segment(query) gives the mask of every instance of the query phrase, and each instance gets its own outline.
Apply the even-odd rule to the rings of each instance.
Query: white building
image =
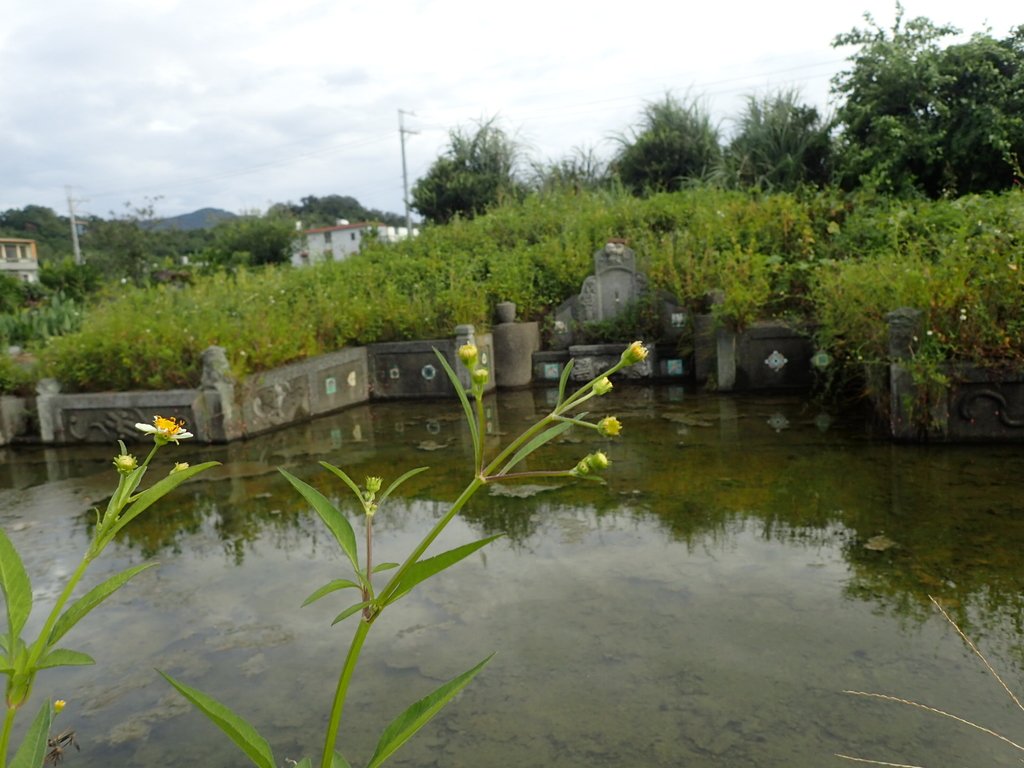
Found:
[[[335,226],[312,229],[304,231],[304,242],[293,250],[292,265],[299,266],[325,261],[342,261],[360,250],[362,242],[367,239],[375,239],[382,242],[393,243],[406,239],[409,235],[406,227],[396,227],[384,225],[377,222],[364,222],[350,223],[344,220],[340,220]],[[413,238],[420,233],[415,227],[412,232]]]
[[[39,268],[36,244],[34,240],[17,238],[0,238],[0,274],[4,274],[24,282],[34,283],[38,281]]]

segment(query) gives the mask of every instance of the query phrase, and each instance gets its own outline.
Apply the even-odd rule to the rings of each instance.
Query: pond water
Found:
[[[1020,756],[1007,744],[949,719],[903,705],[849,695],[844,689],[892,694],[950,711],[1020,741],[1024,717],[929,602],[938,597],[1014,689],[1021,680],[1024,525],[1024,455],[1018,446],[896,446],[799,398],[742,398],[623,386],[603,401],[625,426],[614,443],[574,431],[531,465],[564,468],[598,447],[612,458],[607,487],[581,483],[482,491],[442,537],[445,548],[499,532],[508,534],[388,609],[372,630],[352,691],[339,745],[353,765],[364,765],[384,725],[407,705],[495,650],[496,657],[455,702],[395,755],[392,766],[545,767],[850,765],[833,753],[920,765],[1018,765]],[[375,516],[375,560],[400,560],[464,486],[472,450],[455,402],[368,405],[230,447],[167,446],[157,462],[219,460],[224,466],[191,481],[133,523],[90,572],[90,584],[133,563],[159,561],[72,631],[65,644],[93,655],[96,666],[41,672],[35,694],[69,701],[58,725],[76,730],[81,751],[67,753],[68,766],[246,766],[244,756],[161,680],[156,667],[227,702],[268,737],[279,763],[317,753],[336,679],[356,619],[329,626],[351,595],[343,591],[302,609],[303,598],[330,579],[347,577],[346,563],[322,525],[275,469],[285,466],[354,512],[339,482],[316,465],[323,458],[358,477],[383,474],[386,482],[412,466],[432,466]],[[89,541],[92,509],[113,488],[112,447],[6,450],[0,469],[0,522],[22,553],[36,589],[32,632]],[[504,394],[488,404],[492,446],[529,425],[553,393],[536,390]]]

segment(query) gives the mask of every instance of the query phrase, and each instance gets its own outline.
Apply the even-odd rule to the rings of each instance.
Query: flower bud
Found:
[[[478,358],[478,352],[477,348],[474,344],[468,343],[459,347],[457,353],[460,360],[468,369],[472,370]]]
[[[598,431],[605,436],[616,436],[620,434],[622,425],[616,417],[612,416],[608,416],[600,420],[597,424]]]
[[[365,480],[365,485],[367,493],[375,494],[380,491],[382,484],[382,478],[373,476],[368,476]]]
[[[188,469],[190,465],[188,462],[176,462],[171,470],[169,474],[174,474]]]
[[[587,458],[592,469],[596,471],[607,469],[610,464],[610,461],[605,453],[598,451],[588,456]]]
[[[474,385],[483,386],[487,383],[489,376],[489,372],[484,368],[477,368],[473,370],[471,375]]]
[[[597,395],[604,395],[611,391],[613,387],[612,382],[606,377],[602,377],[594,383],[593,390]]]
[[[638,340],[631,343],[621,355],[621,361],[628,365],[632,365],[640,362],[646,359],[648,355],[648,351],[641,341]]]
[[[58,699],[53,702],[54,713],[58,714],[63,711],[66,706],[66,701],[62,699]]]
[[[132,455],[123,453],[114,458],[113,464],[119,473],[128,474],[135,470],[138,466],[137,458]]]

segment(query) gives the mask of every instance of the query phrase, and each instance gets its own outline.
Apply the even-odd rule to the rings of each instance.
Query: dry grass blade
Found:
[[[870,697],[903,704],[914,707],[955,720],[1001,740],[1019,750],[1024,751],[1024,747],[997,732],[956,715],[918,702],[884,694],[858,691],[847,690],[843,693],[861,696]]]
[[[1024,747],[999,733],[993,730],[946,711],[911,700],[885,694],[860,691],[846,690],[846,694],[874,698],[915,707],[948,718],[994,737],[1020,751],[1024,751]],[[933,596],[929,596],[931,602],[973,652],[982,662],[987,670],[998,682],[1017,707],[1024,712],[1024,706],[973,642],[950,616]],[[856,762],[900,768],[922,768],[913,765],[880,761],[835,753],[836,757]]]
[[[924,767],[911,764],[895,763],[855,757],[839,753],[835,753],[835,756],[844,759],[857,762],[876,765],[887,766],[894,768],[922,768]]]
[[[1002,678],[996,671],[972,641],[961,629],[954,620],[950,617],[937,600],[932,596],[928,596],[932,603],[968,646],[982,662],[986,668],[1000,684],[1008,695],[1018,708],[1024,711],[1024,707]]]

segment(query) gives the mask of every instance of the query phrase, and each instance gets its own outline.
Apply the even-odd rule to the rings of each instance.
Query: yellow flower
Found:
[[[628,365],[633,365],[646,359],[648,355],[648,351],[641,341],[638,340],[631,343],[622,354],[621,360]]]
[[[616,436],[620,434],[622,425],[617,418],[613,416],[602,418],[597,424],[598,430],[603,436]]]
[[[176,462],[171,470],[169,474],[174,474],[188,469],[190,465],[188,462]]]
[[[157,441],[171,441],[177,444],[179,440],[190,438],[194,435],[186,430],[184,420],[155,416],[152,425],[141,423],[136,423],[135,428],[145,433],[153,435]]]
[[[467,368],[472,369],[476,362],[477,361],[478,353],[477,347],[473,344],[468,343],[463,345],[459,348],[457,353],[459,358]]]
[[[129,474],[137,468],[138,464],[136,457],[128,454],[123,453],[115,457],[113,463],[118,472],[125,474]]]
[[[598,395],[604,395],[611,391],[613,387],[612,382],[606,377],[602,377],[594,382],[593,391]]]
[[[66,701],[62,699],[57,699],[53,705],[55,713],[60,713],[66,706]]]

